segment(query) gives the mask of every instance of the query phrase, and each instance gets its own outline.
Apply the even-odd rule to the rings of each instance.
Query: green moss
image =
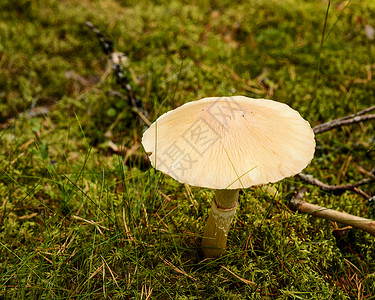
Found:
[[[129,61],[127,77],[136,95],[142,100],[151,121],[174,107],[201,97],[238,94],[259,98],[271,98],[290,104],[314,125],[364,109],[374,103],[374,46],[363,28],[375,18],[373,3],[331,2],[324,43],[320,46],[327,5],[320,1],[152,1],[56,1],[0,0],[0,175],[0,298],[53,298],[176,299],[347,299],[358,297],[373,298],[375,264],[374,239],[367,234],[353,229],[339,236],[331,222],[288,211],[288,201],[303,184],[296,178],[288,179],[275,186],[278,193],[270,194],[259,188],[249,189],[242,194],[240,208],[228,238],[228,251],[218,260],[202,260],[199,254],[200,239],[213,195],[212,191],[191,187],[193,197],[185,186],[158,172],[136,159],[125,164],[118,153],[139,143],[144,129],[124,98],[108,94],[114,90],[127,94],[118,84],[95,35],[84,23],[90,21],[112,40],[116,51],[124,52]],[[336,129],[318,136],[316,157],[305,171],[330,184],[349,183],[363,179],[363,169],[370,171],[374,165],[373,137],[374,122]],[[349,191],[336,196],[307,185],[306,201],[369,218],[375,217],[366,200]],[[370,196],[375,194],[374,185],[362,187]],[[48,113],[34,114],[37,107],[44,107]],[[137,153],[144,155],[141,146]]]

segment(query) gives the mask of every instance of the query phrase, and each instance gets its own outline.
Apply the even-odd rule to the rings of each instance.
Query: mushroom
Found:
[[[292,176],[302,171],[309,163],[313,157],[315,146],[314,134],[308,122],[301,117],[299,113],[285,104],[270,100],[249,98],[242,96],[211,97],[187,103],[160,116],[144,133],[142,140],[143,147],[149,156],[152,166],[180,182],[194,186],[215,189],[215,197],[202,239],[202,250],[205,257],[219,257],[226,248],[228,232],[238,206],[239,190],[253,186],[276,182],[286,177]]]

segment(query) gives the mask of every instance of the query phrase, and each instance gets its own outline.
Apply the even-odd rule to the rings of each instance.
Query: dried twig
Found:
[[[355,228],[363,230],[374,236],[375,236],[375,221],[368,219],[360,217],[355,216],[344,212],[341,212],[316,205],[308,203],[299,199],[302,197],[305,190],[301,190],[297,195],[297,196],[292,199],[290,203],[292,207],[300,212],[309,213],[313,216],[331,220],[339,223],[351,226]]]
[[[369,195],[357,188],[360,186],[374,182],[375,182],[375,174],[372,172],[370,172],[370,177],[361,180],[357,182],[352,184],[336,185],[329,185],[324,183],[310,175],[302,173],[299,174],[299,177],[306,182],[314,185],[319,187],[323,190],[328,191],[334,193],[342,193],[348,190],[352,190],[363,197],[369,198]],[[375,110],[375,106],[371,106],[356,113],[332,120],[328,122],[315,126],[313,130],[315,134],[319,134],[330,130],[338,127],[370,120],[375,120],[375,114],[366,114],[369,112]]]
[[[375,119],[375,114],[364,115],[367,113],[373,110],[375,110],[375,106],[371,106],[363,110],[351,115],[346,116],[326,122],[326,123],[321,124],[314,127],[313,130],[315,134],[319,134],[330,130],[338,127],[357,123],[364,121],[373,120]]]
[[[311,175],[308,175],[303,173],[299,173],[298,176],[303,180],[306,182],[319,187],[323,190],[335,193],[342,193],[348,190],[355,190],[359,186],[371,183],[371,182],[375,182],[375,176],[368,178],[362,179],[362,180],[352,184],[338,185],[330,185],[326,184],[315,178]]]
[[[109,40],[105,39],[105,38],[99,29],[98,29],[89,21],[87,21],[86,24],[97,36],[100,43],[105,54],[109,55],[114,52],[113,42]]]
[[[87,21],[86,24],[97,36],[100,43],[104,52],[109,58],[112,64],[112,68],[114,71],[117,81],[126,92],[129,101],[133,109],[138,115],[141,122],[147,125],[151,123],[147,118],[147,112],[143,108],[143,102],[134,95],[133,89],[131,83],[131,75],[129,71],[124,65],[127,59],[123,54],[114,51],[114,43],[104,37],[100,30],[95,27],[91,22]]]
[[[302,201],[306,189],[302,188],[291,201],[290,205],[299,212],[310,213],[314,216],[332,220],[344,224],[363,230],[375,236],[375,221],[355,216],[342,212],[337,211]],[[375,174],[373,169],[371,172],[365,172],[370,176],[352,184],[334,185],[329,185],[324,183],[310,175],[302,173],[298,174],[301,179],[310,184],[320,187],[322,190],[334,193],[342,193],[348,190],[352,190],[366,199],[372,199],[372,197],[358,188],[360,186],[375,182]],[[375,110],[375,106],[372,106],[353,114],[346,116],[315,126],[313,130],[315,134],[319,134],[341,126],[358,123],[364,121],[375,119],[375,114],[366,114],[371,111]]]

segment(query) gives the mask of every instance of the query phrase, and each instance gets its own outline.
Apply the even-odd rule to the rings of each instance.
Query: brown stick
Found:
[[[299,199],[296,196],[290,203],[292,207],[299,211],[299,212],[308,213],[316,217],[327,219],[351,226],[355,228],[363,230],[367,232],[373,236],[375,236],[375,221],[368,219],[360,217],[355,216],[344,212],[341,212],[316,205],[308,203]]]
[[[367,184],[375,181],[375,176],[367,178],[352,184],[338,185],[330,185],[326,184],[315,178],[311,175],[308,175],[303,173],[299,173],[298,176],[306,182],[317,186],[326,191],[338,193],[341,193],[347,190],[352,190],[357,191],[354,189],[359,186]]]
[[[95,27],[91,22],[87,21],[86,24],[97,36],[105,54],[107,55],[111,62],[113,71],[114,71],[117,81],[126,92],[127,96],[129,102],[132,107],[133,111],[137,113],[141,122],[149,126],[150,121],[147,118],[146,113],[143,109],[143,105],[142,101],[135,96],[130,81],[130,73],[125,67],[123,63],[121,57],[126,57],[121,54],[114,51],[114,43],[104,37],[100,30]]]
[[[341,118],[335,119],[322,124],[318,125],[313,128],[314,133],[317,134],[325,132],[337,127],[358,123],[364,121],[372,120],[375,119],[375,114],[365,115],[367,113],[373,110],[375,110],[375,106],[371,106],[363,110],[351,115],[345,116]]]
[[[356,113],[332,120],[322,124],[318,125],[313,128],[314,133],[317,134],[322,133],[341,126],[358,123],[364,121],[371,120],[375,119],[375,114],[365,115],[369,112],[375,110],[375,106],[371,106]],[[311,175],[300,173],[298,176],[306,182],[317,186],[326,191],[337,193],[341,193],[347,190],[352,190],[363,197],[368,198],[366,193],[357,188],[359,186],[364,185],[375,181],[375,177],[374,175],[352,184],[338,185],[330,185],[326,184],[315,178]]]

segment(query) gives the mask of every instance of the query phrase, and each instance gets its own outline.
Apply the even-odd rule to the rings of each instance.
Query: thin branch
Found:
[[[100,43],[105,54],[109,55],[114,52],[112,51],[114,50],[113,43],[112,41],[105,39],[105,38],[99,29],[98,29],[89,21],[87,21],[86,24],[97,36]]]
[[[131,75],[129,71],[124,65],[126,58],[122,53],[115,52],[114,49],[113,42],[105,38],[101,32],[91,22],[87,21],[86,24],[97,36],[100,43],[104,52],[109,58],[111,62],[117,81],[126,92],[129,101],[133,111],[137,113],[141,122],[147,125],[151,123],[147,118],[147,112],[143,108],[143,102],[134,95],[133,89],[131,84]]]
[[[322,124],[318,125],[313,128],[314,133],[317,134],[322,133],[341,126],[348,125],[370,120],[375,120],[375,114],[366,114],[374,110],[375,110],[375,106],[371,106],[356,113],[332,120]],[[366,178],[353,184],[337,185],[330,185],[326,184],[315,178],[311,175],[300,173],[299,177],[308,183],[319,187],[323,190],[328,191],[334,193],[342,193],[348,190],[352,190],[363,197],[367,199],[367,194],[359,189],[358,187],[375,181],[375,175],[371,174],[369,178]]]
[[[363,115],[374,110],[375,110],[375,105],[370,107],[369,107],[362,110],[353,114],[349,115],[336,119],[337,120],[344,120],[354,118],[354,117]]]
[[[374,120],[375,118],[375,114],[371,114],[365,115],[369,112],[375,110],[375,106],[373,106],[365,109],[354,114],[346,116],[326,122],[326,123],[321,124],[314,127],[313,130],[315,134],[319,134],[330,130],[338,127],[357,123],[370,120]]]
[[[342,193],[348,190],[351,190],[356,191],[356,188],[362,185],[368,184],[372,182],[375,182],[375,176],[363,179],[357,182],[352,184],[338,185],[329,185],[324,183],[310,175],[302,173],[299,173],[298,176],[303,180],[306,182],[319,187],[323,190],[335,193]]]
[[[363,198],[367,200],[371,198],[371,196],[365,192],[356,187],[354,187],[353,190],[355,192],[359,195],[363,197]]]
[[[368,219],[360,217],[355,216],[344,212],[341,212],[316,205],[308,203],[304,201],[300,200],[302,194],[298,193],[290,202],[291,207],[300,212],[307,213],[311,214],[313,216],[331,220],[339,223],[351,226],[355,228],[363,230],[374,236],[375,236],[375,221]],[[306,191],[304,189],[303,193]]]

